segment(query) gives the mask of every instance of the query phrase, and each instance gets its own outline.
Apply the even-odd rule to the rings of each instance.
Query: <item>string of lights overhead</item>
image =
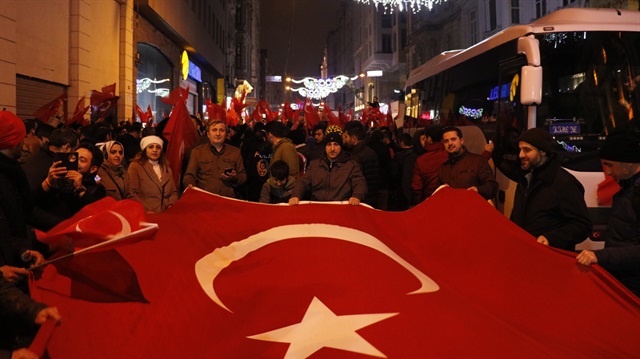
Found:
[[[417,13],[419,11],[423,8],[432,9],[434,5],[442,3],[448,0],[355,0],[356,2],[364,4],[373,4],[377,6],[381,4],[386,12],[392,12],[397,9],[400,11],[408,11],[410,8],[413,13]]]
[[[333,78],[319,79],[311,77],[306,77],[300,80],[289,78],[286,79],[287,82],[292,82],[295,84],[301,84],[305,87],[299,87],[295,88],[291,86],[287,85],[287,89],[298,93],[303,97],[307,97],[313,99],[319,99],[326,98],[329,94],[337,92],[339,90],[350,82],[358,78],[360,76],[356,76],[351,78],[344,75],[339,75]]]

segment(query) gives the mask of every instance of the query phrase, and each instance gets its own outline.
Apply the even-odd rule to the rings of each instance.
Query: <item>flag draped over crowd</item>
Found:
[[[586,267],[576,264],[575,255],[538,244],[535,239],[509,221],[473,192],[446,188],[407,212],[390,213],[359,206],[320,204],[277,206],[228,199],[190,188],[174,206],[163,213],[146,218],[160,227],[154,239],[91,255],[96,283],[102,270],[103,279],[130,278],[130,287],[138,288],[140,295],[131,295],[129,301],[111,300],[114,289],[95,285],[93,299],[82,298],[67,289],[74,282],[49,265],[41,280],[32,283],[33,296],[59,308],[64,320],[47,346],[51,358],[180,358],[203,357],[228,358],[303,358],[315,353],[324,357],[379,357],[402,358],[443,357],[506,357],[529,358],[552,357],[640,357],[640,301],[598,266]]]

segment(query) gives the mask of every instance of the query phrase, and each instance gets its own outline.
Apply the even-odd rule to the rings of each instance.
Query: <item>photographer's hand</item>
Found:
[[[65,178],[71,181],[72,181],[74,189],[76,192],[81,190],[83,187],[82,181],[83,177],[82,174],[77,171],[73,170],[69,170],[71,171],[67,171]]]
[[[58,167],[63,161],[55,161],[49,169],[47,177],[42,183],[41,185],[44,191],[47,192],[52,188],[57,188],[59,179],[64,178],[67,174],[66,167]]]

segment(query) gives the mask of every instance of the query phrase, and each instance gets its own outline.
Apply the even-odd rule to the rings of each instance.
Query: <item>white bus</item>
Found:
[[[443,125],[476,126],[485,134],[485,140],[494,140],[495,150],[492,156],[500,185],[498,206],[506,215],[510,213],[515,182],[509,180],[518,166],[517,138],[524,129],[536,127],[548,129],[557,142],[558,155],[564,167],[576,176],[585,186],[585,198],[595,225],[605,224],[609,209],[598,205],[597,185],[605,179],[596,151],[611,130],[638,127],[640,108],[640,12],[611,9],[562,9],[526,25],[512,26],[473,46],[463,50],[448,51],[432,59],[410,73],[405,89],[406,116],[427,118]]]

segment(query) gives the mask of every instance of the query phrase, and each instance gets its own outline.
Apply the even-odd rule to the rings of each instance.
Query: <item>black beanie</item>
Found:
[[[526,142],[536,147],[536,148],[549,154],[553,151],[553,139],[551,135],[545,130],[541,128],[534,128],[526,131],[520,136],[519,141]]]
[[[324,140],[325,145],[331,142],[335,142],[339,144],[342,148],[343,144],[342,137],[340,133],[336,132],[333,132],[326,134]]]
[[[607,136],[604,144],[600,150],[600,159],[609,160],[618,162],[635,163],[640,163],[640,135],[630,132],[615,132]]]

